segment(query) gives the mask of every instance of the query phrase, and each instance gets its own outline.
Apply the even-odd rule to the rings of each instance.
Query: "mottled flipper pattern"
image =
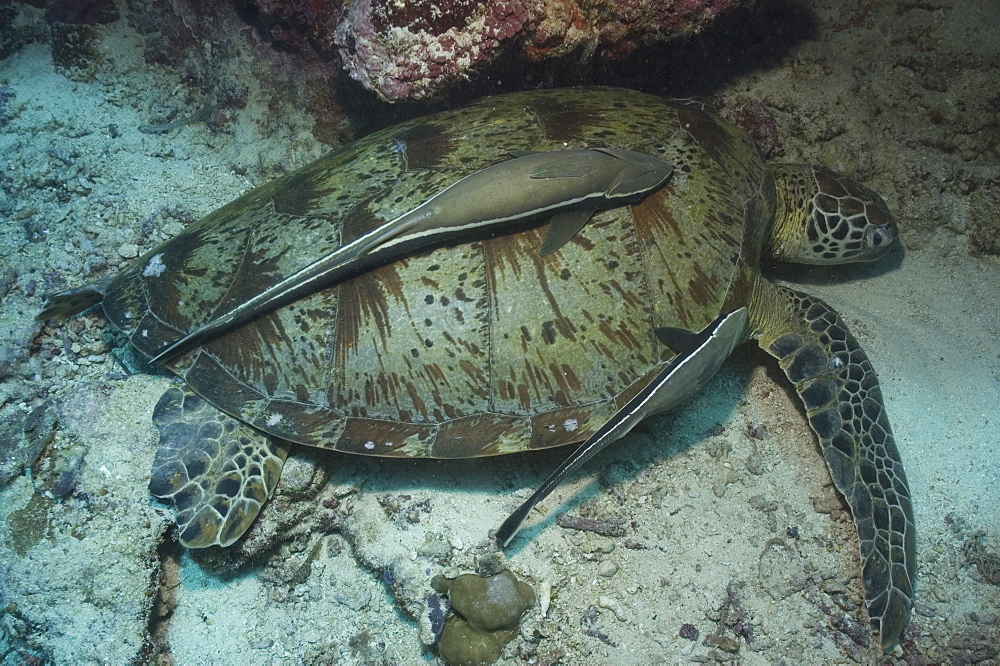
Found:
[[[867,609],[873,629],[879,636],[884,651],[893,648],[907,624],[913,604],[915,571],[915,530],[909,489],[885,410],[878,380],[869,360],[837,313],[817,298],[784,288],[779,290],[791,309],[791,321],[766,327],[760,339],[761,347],[777,358],[804,403],[810,424],[818,436],[834,482],[850,505],[858,531]]]
[[[176,506],[179,539],[183,545],[192,548],[230,545],[247,530],[276,486],[288,451],[287,444],[270,437],[223,413],[186,388],[171,387],[160,399],[154,410],[153,420],[160,431],[160,445],[153,466],[149,489],[156,497],[172,500]]]

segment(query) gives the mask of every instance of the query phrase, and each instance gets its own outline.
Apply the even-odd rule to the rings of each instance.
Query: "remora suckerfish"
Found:
[[[548,232],[540,251],[543,256],[554,252],[571,239],[598,209],[634,203],[664,184],[672,173],[672,165],[650,155],[627,150],[596,147],[542,152],[518,151],[512,159],[481,170],[461,179],[411,210],[348,243],[303,268],[231,310],[212,319],[160,351],[153,361],[168,360],[226,331],[370,265],[393,258],[422,247],[552,213]],[[398,149],[405,154],[405,144],[398,142]]]

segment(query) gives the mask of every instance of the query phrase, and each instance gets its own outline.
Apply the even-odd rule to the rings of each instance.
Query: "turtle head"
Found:
[[[898,236],[895,222],[882,198],[867,187],[820,166],[796,165],[782,165],[774,168],[777,196],[777,206],[774,225],[767,250],[771,257],[779,261],[813,264],[836,264],[876,260],[885,255],[894,244]]]

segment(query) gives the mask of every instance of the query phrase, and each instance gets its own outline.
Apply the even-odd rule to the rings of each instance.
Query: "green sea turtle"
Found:
[[[815,297],[771,284],[759,273],[761,259],[830,264],[879,259],[896,241],[895,224],[878,194],[818,166],[766,166],[746,133],[694,105],[618,89],[567,89],[500,96],[382,130],[243,196],[199,221],[107,281],[52,298],[42,316],[65,316],[100,301],[107,318],[149,357],[315,262],[406,213],[458,181],[524,151],[606,149],[634,151],[674,166],[670,178],[638,204],[601,211],[555,253],[541,254],[543,229],[527,225],[489,238],[463,239],[380,265],[284,304],[165,362],[190,387],[169,389],[154,410],[162,437],[150,483],[151,493],[176,503],[179,540],[190,548],[230,544],[245,532],[276,484],[290,442],[366,455],[453,458],[483,456],[586,442],[570,467],[645,416],[678,402],[706,381],[739,341],[754,340],[777,361],[796,389],[824,452],[835,484],[851,507],[858,530],[868,614],[884,649],[897,643],[912,607],[915,566],[914,524],[907,484],[871,364],[836,312]],[[501,534],[509,539],[521,518],[511,517]]]

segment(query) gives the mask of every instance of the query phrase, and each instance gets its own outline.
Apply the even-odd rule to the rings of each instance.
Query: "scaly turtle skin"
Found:
[[[870,260],[883,256],[896,239],[895,225],[878,194],[817,166],[767,167],[745,132],[694,106],[618,89],[570,89],[505,95],[382,130],[239,198],[152,251],[108,282],[54,297],[42,316],[64,316],[101,300],[106,317],[147,356],[324,255],[412,208],[465,176],[505,160],[515,151],[547,151],[598,146],[636,151],[674,165],[669,182],[637,205],[599,212],[565,247],[541,257],[543,230],[537,227],[415,254],[358,275],[272,311],[167,363],[193,391],[170,388],[154,411],[162,436],[149,489],[176,502],[180,540],[189,547],[230,544],[244,533],[277,483],[289,442],[366,455],[452,458],[493,455],[583,442],[648,385],[674,354],[654,333],[662,327],[703,331],[718,316],[745,308],[742,333],[776,358],[797,391],[826,456],[833,480],[850,505],[858,528],[868,614],[885,650],[897,642],[912,608],[915,562],[914,529],[909,491],[872,366],[841,318],[818,298],[770,284],[758,271],[761,257],[820,264]]]

